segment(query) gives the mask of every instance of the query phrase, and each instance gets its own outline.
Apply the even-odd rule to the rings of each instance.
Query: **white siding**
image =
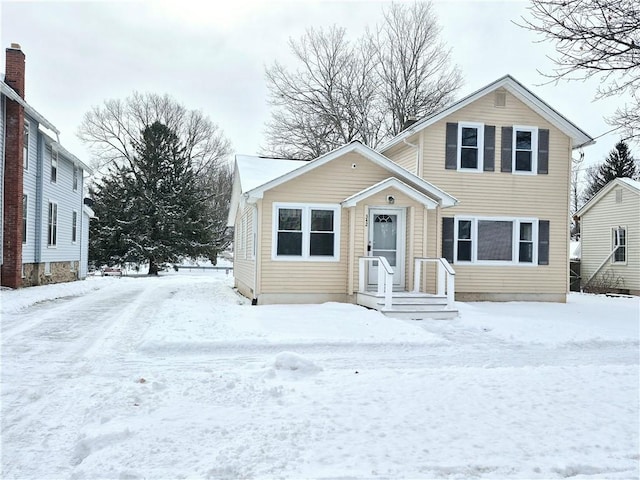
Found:
[[[22,263],[34,263],[36,260],[36,217],[37,195],[37,181],[38,159],[37,151],[38,141],[38,123],[27,116],[25,119],[29,124],[28,170],[24,170],[23,185],[23,193],[28,195],[29,201],[27,219],[28,217],[27,232],[27,243],[23,245],[22,254]]]
[[[79,218],[82,213],[82,189],[80,184],[77,191],[73,191],[73,163],[59,153],[58,160],[57,183],[51,183],[51,151],[48,147],[44,149],[43,177],[42,182],[43,189],[42,202],[42,262],[52,262],[80,260],[81,246],[79,235],[76,242],[72,242],[72,212],[77,211]],[[57,242],[56,246],[48,246],[48,202],[58,203]]]

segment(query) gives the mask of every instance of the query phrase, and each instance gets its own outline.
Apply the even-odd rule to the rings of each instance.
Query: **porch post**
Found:
[[[349,223],[348,262],[348,274],[347,295],[353,295],[354,291],[354,277],[355,255],[355,241],[356,219],[356,207],[348,207]]]

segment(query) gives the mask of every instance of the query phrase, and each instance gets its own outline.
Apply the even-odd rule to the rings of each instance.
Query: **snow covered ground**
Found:
[[[2,479],[96,479],[385,478],[608,478],[639,478],[639,300],[572,294],[567,304],[477,303],[459,304],[462,317],[453,321],[400,321],[352,305],[250,306],[230,288],[231,278],[223,272],[178,272],[155,278],[90,278],[83,282],[1,292],[2,369]]]

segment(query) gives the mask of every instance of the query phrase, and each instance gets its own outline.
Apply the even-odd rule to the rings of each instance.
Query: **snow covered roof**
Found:
[[[626,177],[619,177],[611,181],[606,185],[579,210],[578,210],[574,216],[581,217],[594,205],[610,191],[617,186],[622,186],[627,188],[636,194],[640,194],[640,182]]]
[[[245,193],[286,174],[309,162],[307,161],[243,155],[236,155],[236,164],[241,184],[241,193]]]
[[[307,161],[257,156],[241,155],[236,155],[235,158],[234,176],[230,206],[228,217],[227,226],[233,226],[235,221],[235,217],[242,195],[286,174],[287,174],[309,162]]]
[[[509,92],[559,129],[572,138],[574,149],[583,146],[594,144],[595,140],[590,136],[554,109],[510,75],[506,75],[456,102],[444,109],[420,120],[412,125],[392,139],[377,149],[383,153],[426,127],[431,125],[489,93],[499,88],[503,88]]]

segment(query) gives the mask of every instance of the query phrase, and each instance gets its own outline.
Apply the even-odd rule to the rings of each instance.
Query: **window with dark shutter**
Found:
[[[458,123],[446,123],[446,141],[445,164],[445,169],[457,169],[457,153],[458,131]]]
[[[448,262],[453,263],[454,261],[454,217],[442,217],[442,255]]]
[[[538,174],[548,174],[549,152],[549,129],[539,129],[538,134]]]
[[[483,171],[495,171],[495,126],[484,126],[484,164]]]
[[[501,132],[501,172],[512,172],[512,139],[513,131],[512,127],[502,127]]]
[[[549,238],[550,228],[548,220],[539,220],[538,245],[538,265],[549,265]]]

